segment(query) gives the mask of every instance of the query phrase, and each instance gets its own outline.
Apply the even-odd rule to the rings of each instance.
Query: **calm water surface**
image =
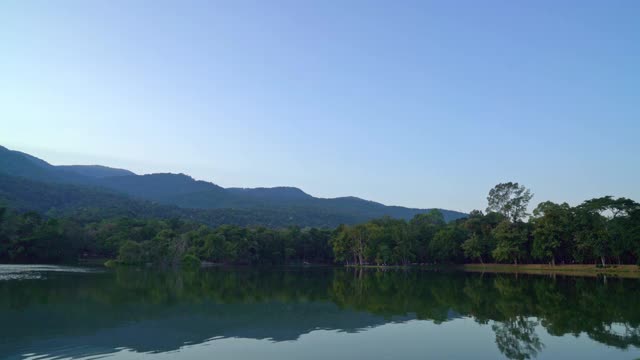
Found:
[[[65,267],[0,265],[0,359],[324,359],[500,359],[640,359],[640,281],[632,279],[498,275],[456,272],[394,271],[319,268],[305,269],[213,269],[189,273],[123,269],[108,271]]]

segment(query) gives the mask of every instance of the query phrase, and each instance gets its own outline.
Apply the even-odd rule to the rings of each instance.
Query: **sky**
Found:
[[[606,195],[625,196],[640,202],[640,1],[360,1],[356,0],[228,1],[38,1],[8,0],[0,2],[0,145],[32,154],[55,164],[99,164],[130,169],[137,173],[180,172],[227,187],[295,186],[318,197],[356,196],[388,204],[423,208],[434,207],[465,211],[485,208],[488,190],[499,182],[516,181],[530,188],[535,195],[532,204],[548,200],[576,205],[589,198]]]

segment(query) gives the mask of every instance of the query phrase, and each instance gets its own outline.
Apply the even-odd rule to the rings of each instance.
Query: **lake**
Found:
[[[640,281],[636,279],[499,274],[417,270],[386,270],[343,268],[214,268],[193,272],[166,272],[128,268],[112,270],[49,266],[0,265],[0,359],[349,359],[501,359],[640,359]]]

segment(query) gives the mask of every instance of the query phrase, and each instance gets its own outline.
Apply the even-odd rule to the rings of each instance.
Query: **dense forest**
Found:
[[[489,192],[487,212],[473,211],[467,218],[446,222],[442,213],[437,210],[415,216],[409,221],[385,217],[356,225],[341,225],[334,229],[290,226],[276,229],[258,226],[226,225],[211,227],[195,221],[186,221],[178,218],[166,219],[119,217],[97,219],[93,216],[50,217],[34,212],[19,212],[4,208],[0,208],[0,261],[20,263],[54,263],[73,262],[83,258],[110,258],[124,264],[151,264],[162,266],[195,265],[204,261],[213,263],[267,265],[315,263],[327,264],[376,265],[441,264],[474,262],[533,263],[566,263],[631,264],[640,263],[640,204],[625,198],[604,197],[588,200],[576,207],[547,201],[539,204],[529,217],[527,208],[532,196],[529,190],[516,183],[500,183]]]

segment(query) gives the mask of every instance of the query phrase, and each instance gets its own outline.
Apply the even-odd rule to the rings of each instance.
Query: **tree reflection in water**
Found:
[[[621,349],[640,345],[640,281],[633,279],[603,279],[581,277],[487,274],[452,272],[353,269],[349,268],[213,269],[191,272],[161,272],[123,268],[103,273],[47,273],[44,280],[0,281],[0,318],[16,326],[0,328],[0,357],[17,352],[19,348],[48,339],[95,334],[110,328],[110,337],[98,339],[103,352],[126,347],[136,351],[161,352],[174,350],[186,343],[200,343],[215,337],[267,338],[274,341],[293,340],[318,328],[351,332],[392,322],[402,322],[412,319],[428,320],[438,324],[460,317],[467,317],[494,330],[496,347],[509,359],[527,359],[536,357],[545,348],[538,333],[542,327],[552,336],[585,334],[594,341]],[[132,324],[153,321],[153,332],[138,331],[119,337],[117,330]]]

